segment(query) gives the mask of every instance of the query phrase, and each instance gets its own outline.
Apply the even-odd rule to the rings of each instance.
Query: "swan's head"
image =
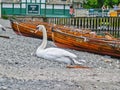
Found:
[[[44,27],[44,25],[37,25],[36,28],[38,30],[42,30]]]

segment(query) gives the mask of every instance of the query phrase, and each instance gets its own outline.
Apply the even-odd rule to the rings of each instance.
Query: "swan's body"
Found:
[[[5,27],[0,24],[0,28],[4,31],[6,31]]]
[[[43,34],[43,39],[42,43],[38,48],[36,52],[36,55],[39,57],[50,60],[55,61],[62,62],[70,65],[81,64],[81,63],[75,60],[77,57],[76,55],[65,50],[64,49],[56,48],[52,47],[54,48],[46,48],[45,50],[45,48],[47,44],[47,36],[46,29],[43,25],[39,25],[36,27],[40,30],[42,30]]]

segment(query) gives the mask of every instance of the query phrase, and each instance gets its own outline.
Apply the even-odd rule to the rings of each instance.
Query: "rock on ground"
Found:
[[[0,24],[4,25],[7,29],[6,33],[5,31],[0,30],[0,35],[10,36],[10,39],[8,39],[0,37],[0,90],[120,90],[120,59],[116,58],[111,58],[107,56],[103,56],[96,54],[85,52],[68,49],[65,49],[71,52],[76,54],[78,57],[78,61],[81,59],[87,61],[83,63],[84,66],[94,67],[90,69],[70,69],[66,68],[66,65],[62,63],[54,62],[40,58],[37,57],[32,55],[36,50],[42,40],[28,37],[20,36],[16,35],[11,28],[9,20],[6,20],[0,19]],[[47,47],[56,47],[52,41],[48,41],[48,43]]]

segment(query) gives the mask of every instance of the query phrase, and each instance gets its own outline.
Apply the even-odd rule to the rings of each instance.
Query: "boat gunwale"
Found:
[[[93,40],[101,42],[115,44],[120,44],[120,40],[119,39],[115,40],[109,40],[105,38],[91,38],[93,37],[82,36],[82,33],[81,36],[78,36],[64,32],[60,31],[62,30],[56,29],[57,30],[53,29],[52,32],[58,32],[68,36],[71,36],[77,38],[85,38],[89,40],[87,41],[92,40]],[[119,43],[117,43],[117,42],[118,42]]]

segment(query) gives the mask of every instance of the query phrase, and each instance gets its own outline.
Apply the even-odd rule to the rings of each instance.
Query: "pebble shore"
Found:
[[[55,62],[39,58],[33,55],[38,47],[42,41],[41,39],[38,39],[27,37],[16,35],[11,28],[9,20],[6,20],[0,19],[0,24],[6,27],[7,30],[5,31],[0,30],[0,35],[10,36],[10,39],[8,39],[0,37],[0,90],[120,90],[120,59],[118,58],[112,58],[108,56],[104,56],[96,54],[85,52],[68,49],[64,49],[75,54],[78,56],[78,61],[82,59],[86,61],[82,65],[92,67],[92,69],[70,69],[66,68],[66,64],[62,63]],[[52,41],[48,41],[48,43],[47,47],[56,47]]]

